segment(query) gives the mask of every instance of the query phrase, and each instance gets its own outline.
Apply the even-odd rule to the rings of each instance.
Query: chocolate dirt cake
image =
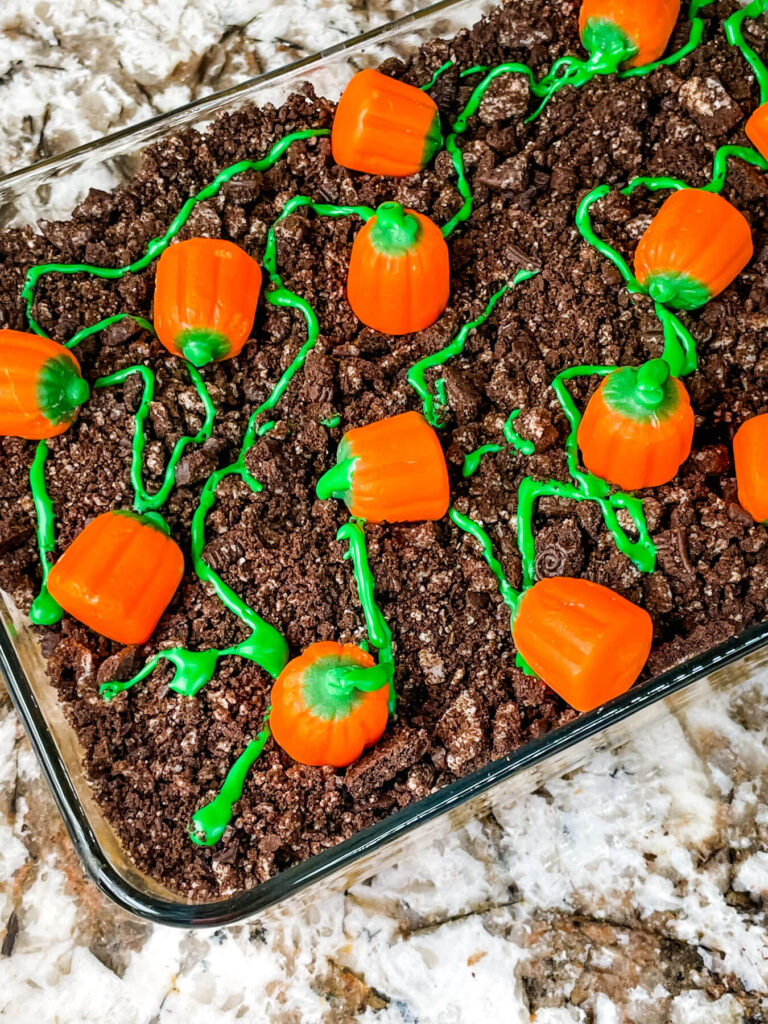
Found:
[[[768,607],[768,162],[768,74],[758,55],[768,53],[764,6],[655,0],[631,10],[617,0],[533,2],[500,7],[470,30],[353,77],[337,106],[306,88],[278,108],[248,106],[150,146],[135,177],[111,193],[93,189],[68,220],[0,233],[0,453],[0,586],[33,621],[52,682],[84,751],[84,767],[98,802],[136,865],[179,894],[200,901],[247,889],[767,617]]]

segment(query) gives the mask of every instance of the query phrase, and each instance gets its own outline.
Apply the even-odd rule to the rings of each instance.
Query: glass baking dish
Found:
[[[310,898],[316,885],[346,887],[365,878],[429,836],[444,834],[483,812],[496,799],[532,790],[546,780],[579,767],[597,747],[620,745],[631,733],[647,728],[669,708],[694,700],[713,686],[722,687],[760,672],[768,662],[768,623],[759,626],[515,751],[251,890],[214,902],[192,903],[166,889],[132,865],[96,803],[82,771],[79,744],[48,681],[38,643],[21,611],[0,591],[0,669],[86,871],[100,889],[124,909],[161,924],[181,926],[218,926],[246,918],[290,899]],[[0,178],[0,225],[6,228],[66,217],[91,187],[111,188],[126,180],[137,169],[143,147],[175,131],[190,128],[201,130],[219,113],[246,103],[281,103],[304,81],[312,82],[317,93],[336,99],[353,73],[394,56],[407,57],[429,38],[450,36],[476,22],[495,5],[490,0],[447,0],[294,64],[28,168]]]

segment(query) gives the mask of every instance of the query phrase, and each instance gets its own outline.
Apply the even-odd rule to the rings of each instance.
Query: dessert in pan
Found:
[[[115,193],[92,192],[67,222],[2,233],[0,428],[4,468],[0,582],[38,626],[50,675],[82,743],[93,790],[133,860],[167,885],[196,899],[246,888],[668,667],[765,618],[768,604],[768,357],[764,356],[768,126],[768,73],[758,54],[764,1],[720,5],[584,0],[583,5],[504,7],[452,41],[431,41],[409,62],[356,73],[336,106],[306,91],[277,110],[249,108],[148,149],[142,172]]]

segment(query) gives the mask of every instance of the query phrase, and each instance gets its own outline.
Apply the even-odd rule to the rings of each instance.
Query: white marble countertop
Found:
[[[757,1024],[768,1020],[768,672],[716,688],[699,684],[684,710],[660,709],[658,721],[618,749],[599,751],[582,767],[527,796],[497,800],[491,813],[440,841],[421,843],[413,855],[344,893],[325,893],[307,906],[214,932],[187,932],[149,925],[115,909],[85,878],[8,698],[0,706],[0,1016],[17,1024],[93,1022],[116,1024],[188,1024],[248,1021],[287,1024],[523,1024]],[[3,0],[0,16],[0,172],[15,168],[291,60],[419,6],[414,0],[163,0]]]

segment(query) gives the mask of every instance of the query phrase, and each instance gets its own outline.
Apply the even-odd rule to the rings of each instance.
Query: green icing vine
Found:
[[[729,158],[736,158],[755,166],[764,171],[768,169],[768,162],[751,148],[733,145],[723,145],[718,148],[714,156],[712,174],[710,182],[704,185],[695,187],[702,191],[720,194],[724,186],[727,173],[727,162]],[[665,176],[651,177],[641,177],[633,178],[626,187],[621,190],[621,194],[629,196],[636,189],[641,186],[652,191],[668,189],[680,190],[692,187],[680,179]]]
[[[768,70],[760,57],[747,43],[744,37],[742,29],[743,22],[747,19],[755,19],[765,12],[768,7],[768,0],[754,0],[729,16],[724,22],[724,30],[728,42],[738,48],[753,70],[760,94],[760,101],[761,105],[768,102]]]
[[[496,578],[502,598],[510,609],[511,619],[515,617],[522,594],[510,584],[498,559],[494,556],[491,538],[481,526],[469,517],[461,513],[452,506],[449,510],[449,517],[456,526],[474,538],[476,542],[480,545],[483,557],[492,573]]]
[[[241,798],[246,777],[251,767],[261,754],[271,735],[270,728],[266,725],[247,746],[230,768],[220,789],[215,798],[194,813],[189,829],[189,839],[198,846],[211,846],[216,844],[222,837],[233,816],[233,806]]]
[[[532,441],[523,438],[515,431],[513,425],[514,421],[520,414],[520,409],[515,409],[510,414],[503,427],[503,433],[508,445],[526,455],[534,455],[535,447]],[[466,478],[472,476],[477,470],[484,455],[498,452],[503,450],[505,446],[497,443],[485,443],[474,451],[465,455],[462,468],[462,476]]]
[[[430,390],[426,382],[426,371],[436,366],[443,366],[452,358],[463,352],[470,331],[482,325],[491,314],[496,304],[511,286],[505,284],[491,296],[482,313],[476,318],[463,326],[457,335],[445,347],[417,362],[408,370],[408,382],[422,401],[423,413],[428,422],[434,427],[439,429],[442,425],[435,410],[436,405],[445,406],[444,381],[441,390],[436,386],[434,395]],[[522,282],[535,276],[539,271],[518,270],[510,284],[513,288]]]
[[[50,570],[49,556],[54,554],[56,545],[55,532],[55,520],[53,504],[47,490],[45,479],[45,466],[49,451],[47,440],[40,440],[37,445],[34,458],[30,470],[30,484],[36,515],[36,536],[42,572],[42,584],[39,592],[33,601],[30,610],[30,620],[36,625],[52,625],[62,619],[63,611],[48,591],[47,582]]]
[[[211,437],[216,410],[199,372],[190,362],[184,363],[205,410],[205,419],[199,431],[193,436],[183,436],[175,444],[165,470],[162,483],[154,495],[148,493],[143,484],[143,454],[146,443],[144,427],[154,397],[155,375],[148,366],[136,365],[97,379],[94,383],[94,389],[101,389],[122,383],[134,373],[141,376],[143,383],[143,392],[140,405],[134,417],[135,425],[133,438],[130,477],[135,496],[134,509],[141,514],[158,509],[164,505],[175,483],[175,470],[180,459],[188,445],[201,443]]]
[[[337,540],[344,542],[348,545],[344,558],[352,561],[357,590],[366,622],[369,641],[377,649],[379,656],[379,665],[387,668],[389,692],[389,711],[392,715],[395,710],[396,696],[394,686],[394,673],[395,667],[391,631],[375,599],[375,581],[369,566],[365,539],[364,522],[354,518],[340,527],[337,533]]]

